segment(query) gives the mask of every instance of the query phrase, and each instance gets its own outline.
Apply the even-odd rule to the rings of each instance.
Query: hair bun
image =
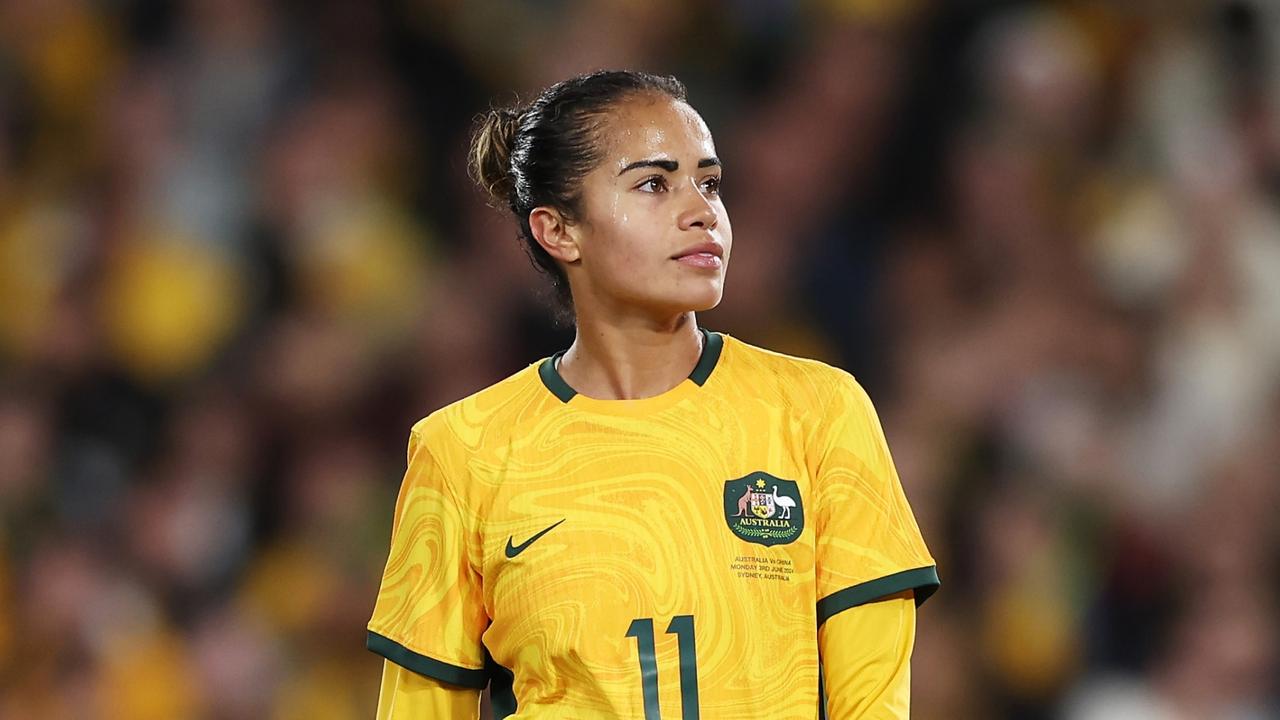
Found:
[[[478,118],[471,144],[468,161],[469,171],[472,177],[487,194],[495,207],[512,206],[514,191],[510,160],[522,114],[518,109],[507,107],[490,110]]]

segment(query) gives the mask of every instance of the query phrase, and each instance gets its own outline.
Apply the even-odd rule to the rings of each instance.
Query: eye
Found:
[[[721,177],[717,175],[706,177],[702,182],[702,187],[704,192],[710,195],[719,195],[721,187]]]
[[[666,179],[662,176],[653,176],[646,179],[639,184],[636,189],[646,192],[653,193],[662,192],[667,189]]]

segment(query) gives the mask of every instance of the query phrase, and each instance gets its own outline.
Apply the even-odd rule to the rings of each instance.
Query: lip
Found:
[[[712,241],[707,241],[684,249],[672,257],[673,260],[679,260],[682,258],[704,254],[723,260],[724,251],[723,247],[720,243]]]

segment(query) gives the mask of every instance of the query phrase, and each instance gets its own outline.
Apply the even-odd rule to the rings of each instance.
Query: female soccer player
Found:
[[[477,130],[472,149],[472,172],[486,191],[513,212],[534,261],[548,273],[577,324],[572,346],[418,422],[411,431],[406,473],[396,507],[389,559],[368,631],[368,647],[385,658],[379,718],[477,718],[480,690],[489,684],[496,717],[746,719],[907,718],[916,607],[939,586],[935,566],[907,503],[870,401],[851,375],[821,363],[773,353],[698,327],[694,314],[719,303],[733,246],[729,219],[719,193],[722,169],[709,131],[676,79],[631,72],[598,72],[555,84],[524,108],[492,111]]]

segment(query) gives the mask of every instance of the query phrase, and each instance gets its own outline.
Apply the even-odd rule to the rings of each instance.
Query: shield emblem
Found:
[[[725,520],[730,530],[742,540],[767,546],[792,543],[801,535],[804,525],[804,508],[798,485],[795,481],[783,479],[762,471],[756,471],[737,479],[725,481],[724,502]]]
[[[772,496],[761,493],[753,493],[751,504],[753,514],[760,518],[765,519],[772,517],[774,513],[775,506]]]

